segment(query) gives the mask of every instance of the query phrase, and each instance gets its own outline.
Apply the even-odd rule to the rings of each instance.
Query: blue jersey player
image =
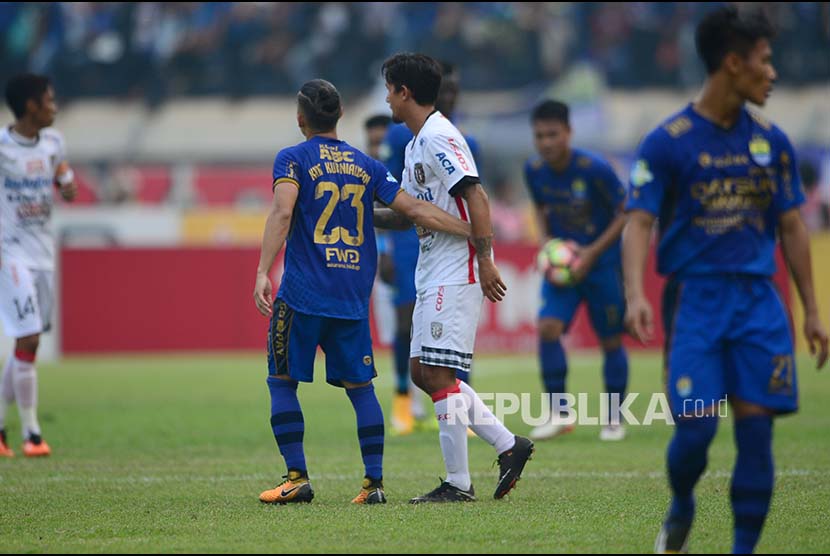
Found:
[[[305,83],[298,94],[297,123],[307,141],[279,152],[274,163],[274,199],[265,227],[253,298],[260,313],[271,318],[268,336],[268,385],[271,397],[271,427],[288,469],[285,482],[260,494],[260,500],[267,503],[310,502],[313,497],[303,450],[304,420],[297,396],[298,382],[311,382],[317,346],[326,353],[326,382],[344,387],[356,413],[358,437],[366,475],[360,492],[353,502],[360,504],[384,503],[382,464],[384,440],[383,416],[371,382],[375,373],[368,317],[368,305],[377,264],[377,252],[374,234],[373,203],[376,199],[422,226],[464,236],[470,233],[469,225],[426,202],[408,196],[382,164],[337,138],[336,125],[343,112],[339,94],[331,83],[318,79]],[[276,300],[272,302],[272,287],[268,275],[282,244],[286,243],[285,270]]]
[[[808,236],[798,208],[804,199],[791,143],[780,129],[744,107],[746,101],[763,106],[777,76],[771,61],[771,25],[761,13],[740,13],[732,6],[710,12],[697,27],[695,43],[709,75],[698,99],[645,136],[632,171],[627,208],[630,215],[624,234],[624,268],[628,312],[625,321],[636,338],[647,339],[652,335],[652,313],[643,291],[643,273],[653,221],[659,219],[658,271],[669,278],[664,294],[663,316],[666,333],[667,391],[677,425],[666,456],[673,500],[654,548],[659,552],[685,551],[695,511],[693,488],[706,467],[708,448],[716,431],[718,402],[726,397],[733,413],[737,456],[730,491],[734,522],[734,553],[753,552],[769,509],[774,479],[772,444],[772,417],[797,411],[797,386],[792,337],[786,309],[771,279],[775,270],[774,253],[778,236],[805,310],[804,333],[821,368],[827,357],[828,337],[820,322],[813,289]]]
[[[388,246],[393,269],[393,282],[395,290],[396,331],[393,346],[397,381],[392,413],[392,433],[399,435],[410,434],[416,427],[427,428],[436,423],[431,416],[427,417],[419,395],[410,396],[409,363],[409,352],[413,311],[416,299],[415,278],[420,243],[415,229],[385,231],[389,240]],[[389,126],[381,152],[381,159],[394,177],[401,182],[405,164],[405,150],[413,135],[406,125],[400,124]],[[450,117],[454,112],[459,92],[459,75],[454,65],[442,61],[442,79],[435,108]],[[474,138],[464,135],[475,161],[480,163],[480,153],[478,145]],[[465,382],[469,380],[469,373],[458,370],[457,375]]]
[[[542,285],[542,304],[539,314],[540,354],[543,385],[554,401],[550,421],[535,428],[529,436],[535,440],[549,439],[571,431],[574,426],[562,418],[556,406],[565,390],[567,362],[560,338],[567,330],[580,303],[586,302],[591,322],[603,348],[605,388],[613,409],[622,400],[627,386],[628,370],[627,356],[622,344],[624,301],[620,269],[620,236],[624,223],[622,208],[625,190],[610,165],[600,157],[582,150],[570,148],[571,131],[568,105],[554,100],[545,100],[535,108],[531,116],[535,146],[539,154],[525,164],[525,180],[537,212],[543,243],[553,237],[571,240],[579,244],[580,265],[574,271],[574,286],[557,286],[545,280]],[[602,426],[599,437],[604,440],[622,440],[625,430],[613,412],[608,423]]]

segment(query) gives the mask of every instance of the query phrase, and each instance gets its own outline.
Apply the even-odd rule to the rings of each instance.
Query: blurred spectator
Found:
[[[229,95],[234,97],[292,93],[308,78],[323,76],[334,81],[347,96],[367,92],[376,78],[378,63],[397,50],[418,50],[463,67],[466,89],[493,90],[548,84],[579,65],[589,64],[614,88],[683,87],[698,82],[702,68],[695,60],[693,30],[696,22],[716,3],[587,2],[583,3],[479,2],[415,3],[324,2],[320,3],[196,2],[92,2],[38,3],[7,2],[0,4],[0,73],[9,74],[26,69],[53,75],[61,92],[68,97],[143,95],[153,105],[173,95]],[[830,6],[825,2],[764,3],[780,30],[775,49],[780,82],[800,85],[830,80],[830,56],[816,54],[830,52]]]
[[[490,203],[491,218],[494,229],[494,234],[497,242],[515,242],[531,239],[531,232],[528,221],[528,211],[520,205],[518,199],[519,195],[516,187],[510,180],[502,178],[495,181],[491,190]]]
[[[810,232],[830,229],[830,208],[828,201],[819,185],[820,177],[817,167],[810,161],[805,159],[799,165],[799,170],[805,194],[806,200],[801,210],[806,226]]]

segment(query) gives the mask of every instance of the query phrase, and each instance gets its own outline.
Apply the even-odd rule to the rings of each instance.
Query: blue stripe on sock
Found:
[[[269,376],[267,381],[271,398],[271,425],[274,436],[287,467],[306,473],[307,471],[303,448],[304,426],[304,421],[300,404],[297,395],[297,381],[283,380]]]
[[[366,386],[345,390],[355,410],[360,448],[365,470],[365,476],[374,479],[382,479],[382,469],[384,438],[384,427],[383,414],[372,384]]]

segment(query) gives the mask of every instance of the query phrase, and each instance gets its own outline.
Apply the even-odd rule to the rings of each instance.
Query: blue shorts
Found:
[[[368,319],[350,320],[303,314],[295,311],[279,298],[274,302],[268,337],[268,375],[288,375],[293,380],[312,383],[315,357],[319,345],[326,354],[326,381],[335,386],[343,386],[342,382],[361,383],[371,381],[376,376],[369,323]]]
[[[396,231],[390,232],[392,247],[392,256],[395,274],[394,286],[396,291],[393,299],[395,306],[414,304],[416,300],[415,276],[420,247],[420,243],[417,234],[413,228],[405,231]]]
[[[556,286],[544,279],[542,286],[542,306],[539,312],[539,318],[554,318],[564,322],[567,330],[579,305],[583,300],[586,302],[592,326],[599,338],[604,339],[623,333],[623,319],[625,308],[623,289],[619,267],[614,264],[593,269],[584,280],[575,286],[567,287]]]
[[[667,390],[673,413],[677,417],[700,416],[697,412],[732,396],[741,400],[761,406],[782,414],[796,411],[798,407],[796,371],[793,355],[793,341],[787,311],[772,281],[765,276],[725,276],[688,277],[681,280],[670,280],[666,285],[663,302],[663,318],[666,335]]]

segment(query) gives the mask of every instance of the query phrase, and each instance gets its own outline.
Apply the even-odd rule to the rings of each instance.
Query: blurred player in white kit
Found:
[[[54,92],[47,76],[22,74],[9,79],[5,91],[6,101],[15,118],[15,123],[0,129],[0,319],[5,333],[15,339],[14,351],[4,364],[0,381],[0,457],[11,457],[15,454],[9,446],[5,428],[7,408],[16,401],[20,415],[23,440],[23,454],[28,457],[49,456],[52,450],[43,439],[37,416],[37,377],[35,361],[41,333],[50,330],[54,299],[54,240],[51,228],[51,216],[53,208],[53,188],[58,188],[64,200],[73,201],[77,192],[73,172],[67,162],[63,136],[51,127],[57,112]]]

